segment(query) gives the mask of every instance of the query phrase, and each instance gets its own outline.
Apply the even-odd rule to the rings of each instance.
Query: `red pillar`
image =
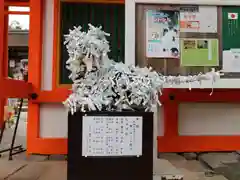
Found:
[[[0,0],[0,128],[2,127],[4,114],[4,108],[5,102],[1,94],[1,88],[3,88],[3,81],[5,68],[4,67],[4,51],[5,47],[4,42],[5,41],[4,34],[4,24],[5,26],[4,17],[4,0]]]
[[[28,74],[28,81],[32,84],[35,89],[35,91],[37,91],[41,90],[41,71],[42,49],[42,25],[43,21],[42,18],[43,4],[43,0],[30,0],[30,16],[29,39],[29,51]],[[41,152],[41,147],[45,148],[47,146],[45,146],[40,143],[38,143],[39,135],[39,113],[40,105],[35,103],[32,103],[32,101],[29,101],[28,108],[28,113],[27,136],[27,152],[28,154],[32,153]]]

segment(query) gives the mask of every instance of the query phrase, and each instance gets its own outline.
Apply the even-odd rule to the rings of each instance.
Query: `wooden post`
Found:
[[[166,76],[168,72],[167,67],[167,60],[169,60],[165,58],[164,61],[164,75]]]
[[[41,69],[42,63],[41,65],[42,55],[42,24],[43,0],[30,0],[30,16],[29,39],[29,51],[28,74],[28,82],[32,84],[36,90],[40,90],[41,88]],[[27,136],[27,152],[28,154],[33,153],[34,149],[38,149],[41,153],[40,147],[38,146],[42,146],[36,141],[38,139],[39,135],[39,108],[40,110],[39,104],[35,104],[30,101],[29,100],[28,109],[28,113]]]
[[[153,173],[154,175],[158,174],[158,170],[162,169],[161,168],[160,166],[159,168],[158,159],[158,144],[157,140],[158,134],[159,114],[158,109],[159,109],[158,105],[153,105],[152,110],[153,114],[154,112],[153,127]]]

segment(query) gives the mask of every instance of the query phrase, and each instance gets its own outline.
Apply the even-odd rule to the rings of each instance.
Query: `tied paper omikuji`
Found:
[[[80,26],[70,30],[69,34],[65,36],[65,43],[69,56],[67,63],[67,67],[71,72],[69,77],[73,82],[72,89],[72,93],[64,103],[68,107],[72,114],[78,110],[83,112],[88,111],[120,111],[124,110],[141,111],[151,111],[152,105],[157,103],[160,104],[159,99],[159,95],[165,84],[173,85],[174,84],[188,83],[197,82],[201,83],[201,81],[206,80],[214,82],[219,79],[222,74],[218,71],[213,70],[205,74],[200,73],[200,74],[192,76],[165,76],[155,71],[151,68],[142,68],[134,66],[128,66],[123,63],[118,63],[108,58],[108,53],[110,50],[106,36],[110,36],[110,34],[106,33],[99,27],[95,27],[89,23],[89,30],[85,33]]]

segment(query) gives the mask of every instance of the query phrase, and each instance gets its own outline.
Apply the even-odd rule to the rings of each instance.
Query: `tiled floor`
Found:
[[[169,178],[173,177],[182,176],[184,180],[226,180],[225,176],[230,180],[240,180],[240,162],[238,161],[240,154],[234,153],[205,153],[199,156],[198,155],[198,159],[189,160],[183,156],[173,153],[164,153],[160,155],[160,158],[154,164],[155,168],[153,174],[153,180],[161,180],[161,176],[166,176]],[[0,160],[0,180],[67,180],[67,165],[65,161],[63,156],[51,156],[50,160],[45,156],[26,156],[24,152],[15,156],[13,161],[8,161],[8,155],[6,152]],[[26,144],[26,114],[23,114],[20,122],[16,140],[16,145],[23,145],[24,148]],[[3,144],[0,145],[0,149],[4,148],[8,148],[10,144],[13,131],[12,129],[8,129],[4,134]],[[209,176],[208,178],[206,174]]]
[[[56,180],[67,180],[67,167],[66,162],[62,161],[52,161],[36,162],[13,160],[15,161],[8,161],[0,160],[0,179],[3,180]]]
[[[67,165],[66,161],[34,161],[36,162],[30,161],[23,161],[19,160],[7,161],[3,159],[1,160],[0,161],[0,180],[56,180],[67,180]],[[205,172],[198,172],[190,171],[187,169],[183,168],[179,168],[179,173],[183,175],[175,175],[173,175],[177,172],[170,171],[174,169],[169,170],[164,172],[164,171],[160,172],[163,174],[154,175],[152,180],[163,180],[161,179],[162,177],[173,178],[175,176],[175,179],[177,179],[176,177],[183,177],[183,180],[226,180],[223,176],[219,175],[218,175],[211,177],[206,177],[204,173]],[[168,164],[167,161],[163,161],[162,166],[166,166],[163,169],[171,168],[171,165]]]

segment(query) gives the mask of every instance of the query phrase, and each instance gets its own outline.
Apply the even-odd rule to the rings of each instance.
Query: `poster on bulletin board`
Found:
[[[179,11],[153,10],[150,10],[146,11],[146,55],[147,57],[158,58],[179,58]]]
[[[226,7],[222,7],[222,46],[223,52],[222,50],[223,56],[222,55],[223,68],[223,72],[230,72],[239,73],[240,71],[240,20],[240,16],[239,18],[240,11],[239,7],[235,7],[227,6]]]
[[[181,65],[184,66],[218,66],[219,64],[219,55],[218,40],[216,39],[182,39],[181,42]]]
[[[216,6],[181,6],[180,9],[180,31],[183,32],[190,32],[209,33],[217,33],[217,8]]]

